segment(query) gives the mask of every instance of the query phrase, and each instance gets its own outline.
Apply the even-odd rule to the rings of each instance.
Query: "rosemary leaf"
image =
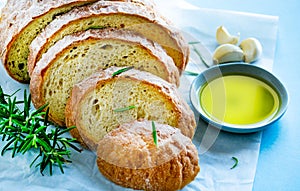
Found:
[[[31,168],[36,161],[40,156],[40,155],[41,154],[37,155],[35,159],[31,162],[30,167]]]
[[[25,89],[24,92],[24,113],[25,111],[24,116],[26,121],[26,118],[30,115],[29,110],[30,112],[30,104],[31,96],[28,97],[28,100],[27,98],[27,94]]]
[[[57,137],[58,129],[57,128],[55,129],[53,135],[54,133],[54,138],[52,143],[52,147],[56,147],[55,146],[57,142]]]
[[[204,64],[205,66],[209,68],[210,66],[209,65],[205,60],[202,55],[196,47],[195,44],[191,44],[193,49],[193,50],[200,59]]]
[[[62,165],[63,163],[62,162],[58,160],[57,162],[62,173],[64,174],[63,166]]]
[[[45,150],[46,152],[50,152],[52,149],[50,145],[45,141],[41,139],[37,139],[36,142],[40,144]]]
[[[187,43],[191,45],[195,44],[199,44],[201,42],[197,41],[192,41],[190,42]]]
[[[156,146],[157,147],[158,147],[157,134],[156,126],[155,125],[154,121],[152,121],[152,134],[154,143]]]
[[[46,131],[44,130],[48,127],[46,126],[41,126],[38,128],[37,129],[35,132],[37,134],[41,132],[42,131]]]
[[[230,169],[234,169],[238,164],[238,159],[236,157],[232,157],[232,159],[233,159],[235,163],[234,164]]]
[[[31,113],[31,116],[36,116],[43,115],[46,113],[42,111],[49,105],[46,104],[44,105],[38,109]]]
[[[44,125],[47,126],[51,124],[48,120],[49,112],[49,108],[47,108],[44,116]]]
[[[118,70],[112,74],[112,77],[114,77],[120,74],[125,72],[134,68],[133,66],[128,66],[130,67],[121,68],[123,69]]]
[[[14,140],[14,145],[12,151],[12,158],[14,158],[16,154],[17,148],[18,150],[18,144],[19,140],[17,137],[15,141]]]
[[[59,136],[68,132],[71,131],[71,130],[76,128],[76,126],[71,126],[73,127],[69,127],[65,129],[59,131],[57,135]]]
[[[0,85],[0,103],[3,104],[7,104],[5,100],[5,96],[2,88]]]
[[[3,148],[1,152],[1,156],[3,156],[6,150],[9,150],[7,149],[11,146],[12,142],[13,144],[15,140],[13,139],[9,141]]]
[[[124,108],[122,108],[115,109],[112,111],[117,112],[122,112],[130,110],[136,108],[136,106],[132,105]]]
[[[33,141],[32,137],[30,140],[28,140],[25,142],[24,143],[20,149],[19,152],[23,154],[24,154],[31,148]]]
[[[184,74],[187,75],[194,76],[198,76],[200,74],[198,73],[197,73],[189,71],[184,71]]]
[[[105,29],[107,27],[101,26],[91,26],[89,27],[85,30],[96,29]]]

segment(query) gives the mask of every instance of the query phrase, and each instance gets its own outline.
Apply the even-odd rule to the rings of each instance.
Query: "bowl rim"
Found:
[[[204,121],[215,127],[228,132],[237,133],[250,133],[260,131],[264,129],[280,119],[286,111],[289,103],[289,97],[288,92],[286,88],[282,82],[273,74],[262,67],[251,64],[243,63],[225,63],[227,64],[216,65],[207,69],[199,74],[193,81],[190,88],[189,94],[190,102],[193,107]],[[269,120],[251,124],[241,125],[231,124],[214,120],[204,112],[199,102],[199,91],[203,85],[210,81],[223,76],[233,74],[249,76],[264,82],[266,83],[277,92],[280,100],[280,105],[278,110],[274,117]]]

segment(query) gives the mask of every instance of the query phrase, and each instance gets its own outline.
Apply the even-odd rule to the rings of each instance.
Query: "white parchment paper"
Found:
[[[211,191],[230,190],[252,190],[252,185],[254,180],[261,139],[261,132],[243,135],[227,133],[209,126],[201,120],[199,120],[197,130],[193,142],[197,146],[199,154],[201,171],[193,182],[183,189],[185,191],[202,191],[207,190]],[[208,48],[211,52],[216,48],[215,33],[217,27],[224,24],[231,33],[240,33],[242,39],[249,37],[256,37],[262,42],[263,48],[263,56],[256,64],[269,70],[272,70],[273,62],[276,44],[278,18],[270,16],[233,12],[218,10],[199,8],[189,4],[182,0],[166,1],[155,0],[159,7],[163,12],[165,16],[172,20],[182,31],[187,36],[191,39],[199,41]],[[72,152],[72,163],[65,168],[65,174],[61,174],[57,168],[52,176],[41,176],[38,169],[29,168],[33,156],[32,153],[23,155],[19,155],[12,159],[9,152],[0,157],[0,191],[22,190],[24,191],[35,190],[48,191],[52,190],[59,191],[129,190],[116,185],[104,178],[99,172],[95,163],[96,158],[93,152],[85,150],[82,153]],[[28,89],[28,85],[19,84],[11,79],[6,73],[1,64],[0,71],[0,84],[6,93],[10,93],[14,92],[18,89]],[[206,69],[195,53],[191,50],[191,58],[187,70],[195,72],[200,72]],[[189,104],[189,88],[194,77],[188,76],[182,76],[181,81],[180,91]],[[234,163],[232,157],[238,158],[239,162],[238,166],[234,169],[230,169]],[[0,1],[0,5],[3,6],[4,1]],[[17,95],[21,97],[23,90]],[[0,143],[0,150],[4,144]],[[200,119],[197,115],[195,119]]]

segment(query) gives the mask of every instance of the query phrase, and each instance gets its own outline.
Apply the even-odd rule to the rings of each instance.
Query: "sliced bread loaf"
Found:
[[[112,75],[121,68],[112,67],[95,74],[79,83],[74,86],[66,108],[66,121],[67,127],[74,126],[78,127],[70,133],[80,140],[81,136],[84,143],[93,150],[96,146],[97,142],[109,132],[117,127],[121,124],[129,122],[138,119],[143,119],[152,120],[179,128],[183,134],[191,138],[193,137],[196,125],[193,112],[179,94],[177,88],[173,85],[150,73],[133,69],[115,76]]]
[[[52,47],[48,51],[39,62],[31,76],[31,82],[30,86],[32,95],[32,102],[37,108],[47,103],[49,104],[50,112],[50,118],[59,125],[65,125],[65,105],[74,84],[93,74],[96,70],[103,69],[113,66],[132,66],[140,70],[144,70],[152,73],[168,81],[177,85],[179,84],[179,74],[177,69],[172,60],[159,45],[148,40],[131,31],[110,29],[100,30],[94,29],[67,36],[61,40]]]
[[[188,46],[179,32],[169,23],[155,11],[151,7],[142,5],[137,3],[127,2],[116,2],[100,1],[91,5],[78,8],[58,17],[46,27],[44,31],[37,36],[30,46],[30,51],[29,60],[33,66],[42,56],[45,52],[59,40],[65,36],[79,31],[83,31],[92,28],[122,28],[138,32],[147,38],[161,45],[166,51],[169,56],[173,59],[175,64],[179,69],[180,73],[184,69],[187,63],[189,54]]]
[[[27,60],[29,52],[29,46],[31,42],[43,28],[53,20],[56,16],[66,12],[73,8],[94,2],[97,0],[50,0],[46,1],[38,0],[8,0],[5,6],[2,10],[0,26],[1,35],[0,36],[0,51],[2,59],[2,62],[9,75],[16,80],[20,82],[27,83],[29,82],[29,76],[27,72]]]
[[[97,155],[97,164],[101,173],[110,180],[121,186],[141,190],[151,190],[164,191],[179,190],[194,180],[200,170],[198,162],[198,153],[195,146],[189,138],[183,135],[179,130],[167,125],[154,122],[156,128],[157,140],[157,146],[155,145],[153,137],[152,125],[152,121],[134,121],[134,122],[122,124],[116,129],[110,132],[102,139],[98,142]]]

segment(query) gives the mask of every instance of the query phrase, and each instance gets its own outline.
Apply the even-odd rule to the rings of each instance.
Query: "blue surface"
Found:
[[[278,0],[266,0],[262,1],[258,0],[239,1],[235,0],[186,0],[195,5],[206,8],[222,9],[263,14],[279,16],[279,26],[277,46],[274,62],[273,72],[285,85],[289,91],[290,99],[289,107],[285,115],[277,122],[263,132],[261,147],[255,180],[253,188],[254,191],[267,190],[274,190],[279,191],[284,190],[289,191],[296,190],[300,190],[300,101],[300,47],[300,9],[300,1],[296,0],[288,0],[284,1]]]

